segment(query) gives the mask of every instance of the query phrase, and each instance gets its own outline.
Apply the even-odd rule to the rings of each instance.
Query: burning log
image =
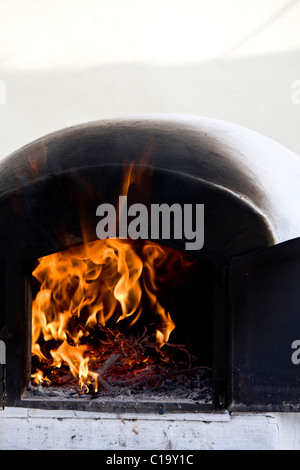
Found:
[[[109,391],[113,391],[114,387],[107,383],[107,382],[102,376],[114,363],[120,359],[120,354],[111,354],[100,369],[98,370],[100,371],[94,371],[99,374],[97,378],[98,381],[100,385],[102,385],[105,390]]]

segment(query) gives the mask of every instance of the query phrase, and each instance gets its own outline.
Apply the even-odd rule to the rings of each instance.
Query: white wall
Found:
[[[0,159],[25,144],[52,131],[75,124],[115,116],[145,113],[174,113],[195,114],[233,121],[251,128],[278,141],[300,154],[300,35],[299,30],[300,0],[71,0],[0,0]]]

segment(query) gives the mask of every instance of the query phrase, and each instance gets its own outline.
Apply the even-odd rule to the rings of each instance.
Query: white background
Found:
[[[0,0],[0,158],[47,133],[75,124],[116,116],[150,113],[193,114],[232,121],[255,130],[279,142],[300,155],[300,0]]]

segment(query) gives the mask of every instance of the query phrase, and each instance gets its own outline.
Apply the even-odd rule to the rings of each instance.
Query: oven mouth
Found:
[[[32,294],[31,327],[30,365],[25,368],[30,374],[21,400],[34,408],[43,401],[43,406],[60,408],[134,411],[197,411],[215,408],[213,386],[213,328],[214,270],[212,262],[148,240],[135,240],[105,239],[77,245],[62,252],[50,254],[34,262],[30,285]],[[120,285],[126,292],[119,292]]]

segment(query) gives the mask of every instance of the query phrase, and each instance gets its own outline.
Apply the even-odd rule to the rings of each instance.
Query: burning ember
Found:
[[[191,366],[193,358],[182,345],[175,345],[169,342],[170,335],[176,326],[159,299],[160,286],[169,281],[176,272],[184,273],[193,263],[182,253],[149,241],[114,239],[106,239],[92,242],[41,258],[33,272],[34,278],[38,281],[40,288],[32,304],[32,384],[57,385],[76,381],[80,387],[81,393],[95,393],[102,389],[111,390],[117,385],[142,384],[144,380],[157,386],[161,381],[172,375],[178,374],[178,364],[173,360],[174,352],[184,355],[190,372],[194,370]]]

